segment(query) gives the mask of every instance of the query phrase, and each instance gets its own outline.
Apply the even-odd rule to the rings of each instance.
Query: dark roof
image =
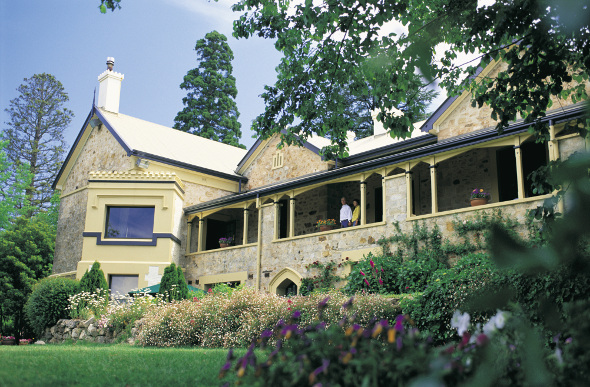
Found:
[[[393,164],[412,160],[497,139],[527,131],[531,124],[520,120],[506,127],[501,135],[493,128],[488,128],[435,143],[431,143],[411,149],[399,149],[400,143],[393,144],[389,147],[393,153],[374,159],[367,160],[326,171],[317,172],[309,175],[280,182],[276,184],[258,188],[247,192],[229,195],[213,200],[184,208],[185,214],[192,214],[241,202],[254,199],[260,196],[266,196],[322,182],[327,182],[345,176],[372,170]],[[551,112],[541,119],[542,123],[553,121],[554,124],[583,116],[585,112],[585,103],[579,103]],[[385,154],[385,150],[380,150]]]

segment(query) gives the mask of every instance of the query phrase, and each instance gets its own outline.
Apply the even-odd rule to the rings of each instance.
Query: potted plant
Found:
[[[491,195],[482,189],[475,188],[471,193],[471,206],[475,206],[484,205],[488,203],[491,197]]]
[[[229,236],[227,237],[223,237],[219,239],[219,243],[221,248],[227,247],[234,244],[234,240],[233,236]]]
[[[316,228],[317,227],[322,231],[328,231],[333,229],[336,225],[337,224],[335,219],[327,219],[325,220],[318,220],[316,224]]]
[[[15,337],[13,336],[2,336],[1,339],[1,344],[4,345],[15,345]]]
[[[19,345],[29,345],[31,341],[31,339],[20,339],[19,341]]]

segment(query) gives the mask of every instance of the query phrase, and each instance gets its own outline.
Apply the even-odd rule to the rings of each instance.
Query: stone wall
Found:
[[[575,137],[571,137],[563,140],[558,141],[559,147],[559,154],[561,159],[564,160],[570,157],[574,153],[580,151],[585,151],[585,140],[580,136]]]
[[[61,199],[60,205],[55,249],[52,273],[57,274],[77,270],[77,264],[80,260],[82,255],[83,238],[82,234],[84,230],[85,224],[88,190],[82,190]]]
[[[130,160],[125,151],[104,125],[100,129],[94,128],[91,132],[65,182],[62,193],[66,194],[76,189],[86,186],[88,183],[88,175],[90,171],[125,171],[131,168]]]
[[[283,167],[273,169],[273,157],[277,152],[277,146],[280,142],[278,137],[274,137],[269,142],[266,147],[256,158],[245,171],[243,175],[249,179],[245,189],[249,190],[269,184],[273,184],[283,180],[289,179],[328,169],[328,163],[322,161],[320,156],[304,147],[293,146],[285,147],[280,151],[283,156]]]
[[[317,232],[316,224],[318,220],[330,218],[326,207],[327,201],[327,194],[328,190],[327,186],[321,186],[296,196],[295,207],[295,236],[305,235]]]
[[[438,208],[439,212],[461,208],[470,207],[470,194],[473,189],[477,188],[484,189],[485,192],[494,193],[497,179],[496,175],[495,152],[494,148],[485,148],[481,149],[475,149],[438,163],[437,174],[437,190]],[[493,194],[490,202],[498,202],[497,197]]]
[[[339,263],[354,252],[379,248],[376,242],[380,237],[392,235],[395,231],[392,222],[399,221],[403,231],[410,232],[415,221],[406,221],[406,190],[405,175],[385,179],[386,201],[385,206],[387,221],[385,225],[363,226],[331,231],[303,237],[274,241],[273,229],[275,213],[273,205],[264,206],[261,210],[263,219],[261,244],[262,252],[261,270],[263,274],[261,280],[262,291],[269,291],[271,281],[282,270],[289,267],[304,277],[311,275],[304,266],[315,261],[325,263],[332,261]],[[193,280],[204,275],[244,272],[253,278],[245,282],[249,286],[256,286],[256,261],[257,246],[239,247],[190,256],[190,275],[186,278]],[[472,216],[481,210],[467,208],[465,213],[442,215],[417,221],[429,226],[438,225],[444,237],[456,241],[456,235],[453,228],[453,221],[459,218]],[[499,207],[504,215],[524,223],[526,209],[533,208],[540,204],[542,200],[533,200],[528,202],[508,205]],[[346,267],[341,267],[337,273],[343,275]],[[483,211],[494,212],[497,208],[490,208]],[[525,233],[524,227],[520,232]]]
[[[87,320],[80,320],[74,319],[70,320],[64,319],[60,319],[55,326],[46,329],[43,338],[44,341],[52,344],[62,343],[67,340],[92,342],[99,343],[111,343],[120,341],[122,332],[115,331],[110,328],[103,328],[99,327],[96,319],[93,317]],[[132,344],[138,329],[132,328],[131,333],[131,337],[126,340]]]
[[[232,192],[217,188],[196,184],[191,182],[183,181],[185,188],[184,202],[183,206],[188,207],[197,204],[213,200],[231,194]]]
[[[445,120],[440,123],[438,137],[438,141],[440,141],[486,128],[492,128],[499,122],[491,118],[491,109],[487,104],[480,107],[471,107],[471,95],[461,101],[450,115]],[[485,77],[493,79],[497,78],[499,72],[507,70],[507,64],[502,62],[489,72]],[[571,97],[565,100],[552,96],[551,99],[555,108],[561,108],[565,106],[572,105]],[[564,84],[564,88],[574,88],[578,83],[572,82],[568,84]],[[590,94],[590,83],[586,83],[586,92]]]

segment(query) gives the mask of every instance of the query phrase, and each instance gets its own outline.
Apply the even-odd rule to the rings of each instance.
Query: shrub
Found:
[[[318,303],[328,298],[322,317],[327,326],[335,324],[343,318],[342,304],[347,301],[348,297],[339,292],[327,293],[314,293],[307,297],[300,296],[285,298],[274,295],[261,293],[251,288],[241,288],[229,290],[224,287],[216,288],[206,296],[194,301],[184,301],[163,304],[149,309],[142,322],[142,328],[138,337],[139,343],[143,345],[170,346],[196,345],[206,347],[244,347],[265,330],[274,327],[278,321],[288,319],[294,310],[300,310],[302,324],[310,324],[319,318]],[[394,305],[393,300],[377,295],[359,295],[352,311],[356,315],[358,320],[367,323],[375,319],[384,319],[392,321],[399,312],[400,308]]]
[[[83,276],[80,281],[80,290],[84,292],[95,293],[105,290],[108,291],[108,285],[103,271],[101,270],[99,262],[95,261],[92,266],[90,270],[87,270]]]
[[[34,286],[31,294],[25,306],[26,317],[37,336],[41,335],[45,328],[55,325],[59,319],[68,317],[68,309],[69,303],[68,298],[79,291],[79,285],[78,281],[66,278],[57,277],[55,278],[48,278],[41,280]]]
[[[188,285],[187,285],[183,274],[181,268],[172,263],[172,264],[165,268],[160,284],[159,294],[163,295],[165,300],[169,302],[173,300],[184,300],[188,295]]]

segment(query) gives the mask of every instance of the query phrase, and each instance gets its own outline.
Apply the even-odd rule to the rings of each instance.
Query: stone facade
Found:
[[[82,255],[83,240],[82,235],[85,227],[86,211],[86,207],[88,192],[87,190],[82,190],[62,198],[60,203],[59,214],[53,268],[53,273],[61,273],[75,271]]]
[[[468,96],[460,101],[455,108],[438,126],[438,141],[442,141],[454,137],[487,128],[494,127],[499,121],[491,119],[492,109],[487,105],[472,107],[471,104],[472,97]],[[498,78],[498,73],[506,70],[508,66],[505,62],[501,62],[494,67],[485,77],[493,79]],[[555,109],[564,107],[573,104],[571,97],[565,100],[552,96],[553,108]],[[564,88],[572,88],[579,84],[574,81],[568,84],[563,84]],[[586,92],[590,95],[590,82],[586,86]]]
[[[185,188],[184,207],[188,207],[197,204],[213,200],[231,194],[231,192],[226,190],[193,183],[191,182],[183,181]]]
[[[250,165],[246,169],[243,174],[248,180],[246,187],[247,190],[267,185],[276,183],[280,181],[297,177],[320,171],[327,170],[330,165],[326,162],[322,161],[320,156],[305,147],[298,147],[294,146],[288,147],[278,150],[279,138],[275,136],[270,140],[266,146]],[[273,157],[278,151],[282,154],[283,162],[283,167],[273,169]]]
[[[66,180],[62,193],[66,194],[74,190],[88,185],[88,175],[90,171],[125,171],[131,168],[131,162],[125,151],[105,126],[103,125],[101,129],[96,128],[92,130],[89,136],[73,166]]]

